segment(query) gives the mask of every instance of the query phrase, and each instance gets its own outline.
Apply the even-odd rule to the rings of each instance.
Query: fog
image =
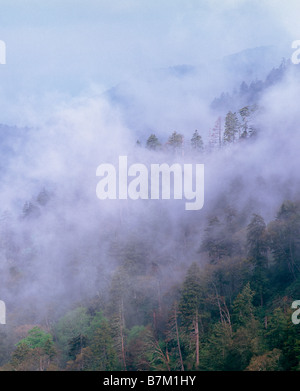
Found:
[[[286,199],[296,200],[299,193],[299,78],[297,66],[291,65],[282,80],[264,90],[258,105],[262,108],[255,119],[257,137],[211,152],[206,151],[198,156],[189,156],[189,143],[195,129],[199,130],[207,148],[209,141],[209,130],[214,126],[218,113],[211,110],[211,101],[223,92],[231,92],[239,87],[242,81],[264,80],[273,67],[278,67],[283,56],[291,54],[291,41],[297,39],[296,28],[288,28],[279,17],[279,8],[289,18],[296,3],[292,1],[284,7],[277,2],[224,1],[220,2],[189,1],[185,7],[178,1],[161,5],[150,5],[143,2],[106,2],[76,2],[74,12],[67,16],[71,3],[66,1],[62,8],[54,1],[52,6],[36,8],[36,14],[23,10],[26,17],[21,19],[21,8],[14,15],[6,2],[2,5],[10,17],[3,34],[9,50],[7,66],[0,68],[1,86],[1,122],[9,126],[1,126],[1,195],[0,298],[7,303],[8,323],[42,322],[46,317],[59,317],[75,303],[106,295],[112,275],[120,264],[128,246],[137,246],[146,264],[157,263],[160,269],[165,291],[183,276],[189,264],[195,260],[204,265],[207,258],[199,251],[208,219],[215,214],[221,216],[229,208],[236,210],[248,225],[252,213],[260,213],[267,222],[274,218],[281,203]],[[205,200],[203,210],[186,212],[183,200],[99,200],[96,195],[98,165],[104,163],[117,164],[120,155],[128,156],[129,163],[203,163],[205,167]],[[173,131],[184,134],[185,156],[172,155],[166,150],[150,151],[145,148],[146,139],[154,132],[164,145]],[[261,47],[270,55],[260,58],[260,50],[238,56],[239,51]],[[245,62],[236,58],[251,58],[256,70],[246,68]],[[62,44],[57,43],[66,28],[70,29]],[[43,31],[44,45],[40,41],[39,31]],[[253,22],[261,24],[263,29],[256,28]],[[29,10],[37,3],[30,0]],[[142,142],[141,148],[136,145],[137,138]],[[221,125],[224,131],[224,112]],[[231,19],[238,20],[232,27]]]

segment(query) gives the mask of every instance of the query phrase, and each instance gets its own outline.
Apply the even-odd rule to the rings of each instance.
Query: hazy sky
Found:
[[[139,127],[145,123],[144,140],[154,131],[164,143],[174,130],[184,134],[187,147],[195,129],[205,136],[216,121],[197,95],[203,79],[212,79],[210,90],[225,76],[201,71],[223,56],[259,46],[279,45],[289,53],[292,41],[300,39],[299,0],[130,0],[0,0],[0,38],[7,44],[7,65],[0,65],[0,123],[29,125],[29,131],[11,132],[6,139],[5,127],[0,136],[1,161],[0,172],[1,215],[6,209],[16,216],[12,223],[17,242],[10,247],[17,250],[16,259],[3,247],[0,252],[0,299],[14,303],[25,311],[37,307],[43,315],[48,303],[64,300],[83,298],[85,292],[93,295],[113,268],[110,252],[115,243],[146,243],[155,262],[165,256],[172,260],[164,273],[167,283],[172,282],[173,262],[181,268],[181,263],[199,259],[198,251],[207,221],[205,216],[215,215],[228,206],[244,214],[261,213],[265,218],[272,219],[284,199],[294,199],[299,193],[299,90],[296,78],[287,79],[265,92],[262,102],[264,109],[259,123],[263,124],[257,143],[239,144],[205,158],[205,206],[197,215],[184,215],[185,210],[168,203],[161,207],[154,204],[104,204],[96,197],[96,167],[103,163],[115,163],[120,155],[132,156],[132,162],[165,162],[169,155],[154,155],[149,151],[135,147],[136,138],[132,127],[128,126],[118,108],[98,94],[123,80],[130,79],[129,88],[123,90],[137,97],[124,108]],[[19,220],[25,202],[35,199],[43,187],[54,191],[53,200],[38,219]],[[197,65],[204,62],[208,65],[189,78],[162,77],[151,85],[150,71],[179,64]],[[12,292],[10,284],[12,261],[22,270]],[[188,250],[181,245],[186,239],[186,231],[191,239]],[[231,70],[236,78],[234,63]]]
[[[300,39],[300,30],[297,17],[300,13],[300,5],[298,0],[201,0],[53,0],[49,1],[33,0],[0,0],[0,39],[5,41],[7,46],[7,65],[0,65],[0,102],[20,102],[55,93],[74,95],[96,86],[99,92],[108,88],[132,75],[144,73],[148,70],[180,64],[198,64],[209,61],[215,61],[224,56],[244,49],[258,46],[283,44],[289,46],[293,40]],[[6,117],[0,116],[0,123]]]

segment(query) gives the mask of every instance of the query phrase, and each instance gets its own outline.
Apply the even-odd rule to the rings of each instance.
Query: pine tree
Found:
[[[271,351],[269,351],[259,356],[253,356],[250,362],[250,363],[246,369],[248,371],[254,371],[258,372],[265,371],[278,371],[282,370],[281,362],[282,358],[282,352],[278,349],[274,349]]]
[[[87,337],[84,335],[80,334],[72,338],[68,343],[69,347],[69,351],[68,353],[69,357],[73,360],[76,358],[77,354],[81,353],[83,348],[85,348],[87,344]]]
[[[237,140],[239,131],[239,122],[237,116],[237,114],[230,111],[229,111],[226,116],[225,121],[225,129],[223,139],[224,144],[229,144],[233,143]]]
[[[252,258],[258,262],[261,260],[265,260],[268,247],[267,236],[266,225],[263,218],[259,214],[254,214],[251,221],[247,227],[247,235],[248,255]]]
[[[255,311],[253,303],[253,299],[255,292],[250,288],[250,284],[248,281],[241,293],[240,292],[237,296],[233,304],[233,316],[235,327],[247,327],[254,317],[254,311]]]
[[[92,362],[93,370],[102,371],[111,371],[119,369],[119,363],[116,350],[114,346],[114,343],[110,326],[107,319],[103,318],[101,322],[101,326],[97,327],[94,331],[92,337],[89,342],[89,346],[91,350],[92,354]]]
[[[88,313],[86,307],[78,307],[66,313],[66,315],[59,320],[54,329],[54,333],[57,344],[62,354],[62,362],[64,363],[68,361],[74,357],[69,357],[70,351],[70,342],[79,336],[86,336],[87,331],[89,327],[89,323],[92,317]]]
[[[247,227],[247,240],[248,254],[250,261],[254,267],[253,275],[251,282],[254,289],[259,296],[261,307],[264,303],[264,297],[268,291],[268,260],[267,256],[268,244],[268,239],[266,225],[263,219],[260,215],[254,214],[251,221]]]
[[[38,195],[36,201],[42,206],[44,206],[49,202],[50,196],[48,192],[47,192],[45,188],[44,187]]]
[[[185,327],[186,331],[190,334],[190,342],[194,345],[195,357],[195,363],[196,369],[199,365],[199,353],[200,341],[199,324],[201,320],[200,306],[202,299],[202,291],[200,283],[200,271],[199,266],[194,262],[189,268],[185,279],[183,284],[181,296],[179,304],[179,309],[181,313],[182,322]]]
[[[262,353],[263,349],[263,345],[261,339],[261,333],[260,326],[255,314],[255,308],[253,304],[253,299],[256,293],[250,288],[250,284],[248,281],[243,289],[236,298],[233,304],[233,317],[232,317],[234,325],[233,344],[231,352],[231,364],[234,367],[230,369],[243,370],[248,366],[253,355],[258,355]]]
[[[111,328],[114,344],[114,348],[117,353],[119,359],[122,364],[122,369],[127,372],[127,350],[126,341],[127,331],[125,327],[124,312],[124,303],[122,297],[110,321]]]
[[[217,322],[211,326],[210,332],[207,334],[207,338],[205,342],[202,347],[200,354],[200,360],[201,370],[218,371],[227,369],[227,363],[228,357],[232,348],[233,341],[232,337],[231,330],[228,324]]]
[[[168,145],[171,150],[175,153],[177,154],[183,151],[183,135],[174,131],[168,140]]]
[[[191,147],[193,151],[198,153],[203,151],[203,141],[201,136],[198,132],[198,130],[194,130],[196,131],[194,132],[191,141]]]
[[[175,370],[179,369],[184,372],[184,366],[182,352],[182,348],[180,338],[180,331],[179,318],[180,314],[178,311],[178,306],[177,301],[173,304],[169,318],[167,332],[167,336],[166,340],[168,345],[171,349],[175,358]]]
[[[148,138],[146,142],[146,148],[150,150],[157,150],[160,146],[162,144],[160,144],[158,139],[155,134],[151,134]]]
[[[112,280],[110,291],[110,300],[108,309],[110,317],[110,322],[114,343],[114,347],[118,355],[120,362],[122,362],[122,366],[123,370],[127,370],[126,357],[126,338],[127,332],[125,320],[125,305],[124,301],[128,299],[128,295],[131,291],[130,278],[125,267],[120,267],[115,273]]]
[[[270,223],[268,227],[268,230],[270,238],[270,246],[276,263],[278,268],[278,276],[280,279],[280,283],[284,285],[287,284],[293,280],[295,281],[300,272],[300,217],[299,206],[296,204],[288,201],[283,203],[277,215],[276,220]]]
[[[129,331],[127,340],[128,370],[155,370],[159,368],[166,369],[170,370],[166,357],[162,352],[158,342],[154,337],[152,328],[149,326],[135,326]]]
[[[217,216],[213,216],[209,221],[208,225],[205,229],[205,233],[201,248],[203,251],[207,251],[210,259],[210,263],[216,263],[220,260],[226,256],[230,256],[234,250],[235,244],[233,240],[233,232],[227,228],[231,225],[229,223],[225,224],[221,222]]]

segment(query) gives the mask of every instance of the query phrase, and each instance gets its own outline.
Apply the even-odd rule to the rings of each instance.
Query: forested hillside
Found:
[[[1,326],[0,358],[1,370],[22,371],[39,370],[88,371],[138,370],[169,371],[179,370],[300,371],[300,327],[291,321],[291,303],[300,298],[300,202],[296,172],[286,166],[286,176],[274,166],[265,171],[263,167],[276,159],[283,162],[287,155],[278,153],[278,143],[285,147],[274,131],[271,139],[264,121],[267,109],[259,102],[240,107],[236,112],[231,111],[211,130],[206,142],[199,129],[191,133],[189,139],[174,130],[166,141],[153,131],[143,144],[139,140],[127,156],[144,161],[187,161],[204,163],[208,169],[206,204],[202,211],[190,214],[171,203],[118,203],[108,209],[93,209],[81,186],[73,194],[61,186],[41,189],[14,214],[7,210],[1,214],[1,292],[7,304],[7,324]],[[268,146],[268,160],[264,161],[256,155],[263,147]],[[61,202],[67,196],[68,214]]]
[[[267,225],[261,215],[253,214],[246,226],[244,219],[234,209],[224,210],[224,214],[212,216],[207,223],[204,239],[199,245],[199,257],[188,267],[181,266],[186,276],[171,287],[161,276],[159,259],[151,257],[143,242],[135,242],[114,248],[114,255],[120,259],[119,265],[113,272],[106,290],[90,299],[77,302],[55,321],[46,319],[38,324],[16,324],[10,331],[1,330],[1,363],[4,370],[300,370],[300,328],[291,322],[291,304],[300,292],[300,203],[285,200],[272,220]],[[12,266],[10,285],[18,284],[22,270]],[[201,266],[200,260],[205,255],[208,259],[207,265]]]

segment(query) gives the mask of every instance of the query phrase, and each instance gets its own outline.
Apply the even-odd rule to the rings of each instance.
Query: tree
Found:
[[[200,354],[200,365],[202,370],[216,371],[228,369],[227,366],[227,361],[231,351],[232,347],[233,341],[230,328],[228,324],[218,322],[210,327],[211,329],[207,336],[207,339],[203,345]]]
[[[38,195],[36,201],[37,199],[38,204],[41,204],[39,205],[44,206],[49,202],[50,196],[46,189],[44,188],[43,188]]]
[[[268,249],[267,234],[266,225],[263,218],[257,214],[253,214],[252,220],[247,227],[247,237],[248,255],[258,263],[266,259],[267,249]]]
[[[194,130],[196,131],[194,132],[191,141],[191,147],[193,151],[198,153],[203,151],[203,141],[201,136],[198,132],[198,130]]]
[[[183,283],[181,296],[179,304],[179,308],[181,315],[183,325],[190,336],[190,342],[194,347],[195,367],[197,368],[199,365],[199,349],[200,345],[199,324],[201,321],[200,306],[202,299],[202,291],[200,283],[200,271],[199,266],[194,262],[189,268],[185,279]]]
[[[90,347],[84,347],[76,356],[75,360],[67,362],[66,369],[68,371],[80,371],[91,370],[94,366],[94,358],[91,350]]]
[[[233,315],[232,317],[234,325],[233,344],[230,354],[232,359],[227,361],[231,368],[229,369],[242,370],[248,366],[253,355],[259,355],[262,351],[263,344],[261,343],[260,336],[260,328],[259,323],[255,315],[255,308],[253,304],[253,299],[255,292],[250,288],[250,284],[248,281],[247,283],[241,292],[237,296],[233,304]]]
[[[243,290],[237,296],[233,304],[233,315],[234,323],[236,328],[241,326],[246,327],[249,325],[254,318],[254,311],[255,311],[253,303],[253,299],[255,292],[250,288],[250,284],[248,281]]]
[[[216,263],[220,260],[226,256],[231,256],[236,246],[233,236],[233,231],[230,229],[232,225],[228,222],[225,223],[221,222],[217,216],[213,216],[215,217],[210,218],[208,225],[205,229],[205,233],[201,248],[203,251],[207,251],[210,259],[210,263]]]
[[[74,338],[70,342],[70,352],[69,356],[72,357],[72,362],[71,360],[67,362],[67,370],[76,371],[84,371],[88,370],[97,371],[111,371],[120,369],[119,361],[117,355],[114,345],[111,328],[108,319],[103,316],[102,312],[96,312],[93,317],[89,325],[86,329],[86,336],[80,335]]]
[[[155,134],[151,134],[147,140],[146,144],[146,148],[150,150],[157,150],[160,146],[162,144],[160,144],[158,139]]]
[[[110,320],[112,332],[114,343],[114,347],[122,364],[123,370],[127,370],[126,357],[126,334],[127,332],[125,322],[125,311],[124,300],[126,300],[128,296],[130,285],[130,279],[125,267],[120,267],[115,273],[112,279],[110,291],[110,301],[109,306]]]
[[[285,285],[296,280],[299,275],[300,269],[300,214],[298,205],[289,201],[285,201],[282,205],[275,220],[269,224],[268,229],[270,237],[270,246],[278,270],[277,277],[278,275],[280,285]]]
[[[253,124],[253,119],[254,113],[258,111],[258,107],[257,105],[254,105],[250,106],[246,106],[239,110],[239,113],[242,119],[242,123],[241,127],[242,133],[240,134],[240,138],[245,138],[253,136],[256,132],[256,130]]]
[[[12,352],[15,348],[15,346],[13,342],[12,333],[12,332],[5,329],[0,329],[0,366],[3,365],[9,361]]]
[[[47,333],[43,330],[38,327],[33,327],[28,333],[27,337],[18,342],[16,351],[13,353],[12,360],[12,366],[18,370],[38,370],[43,371],[49,367],[51,361],[56,354],[53,339],[51,334]]]
[[[23,343],[19,343],[16,348],[12,355],[11,364],[14,370],[23,371],[29,370],[31,369],[31,365],[29,366],[30,347],[27,344]]]
[[[259,356],[253,356],[250,362],[250,363],[246,369],[248,371],[275,371],[282,370],[282,368],[280,364],[282,353],[279,349],[274,349],[271,351],[269,351]]]
[[[87,340],[86,336],[85,336],[80,333],[80,334],[74,337],[68,342],[69,348],[68,356],[72,359],[75,359],[78,354],[81,353],[82,353],[83,348],[85,348],[87,344]]]
[[[267,347],[271,350],[275,349],[273,348],[283,349],[286,341],[286,331],[288,322],[290,322],[290,318],[285,314],[283,308],[278,307],[273,310],[271,315],[270,315],[268,324],[268,328],[265,333],[266,343],[267,341]]]
[[[89,369],[101,371],[110,371],[119,369],[119,362],[116,351],[114,347],[114,343],[111,328],[107,319],[100,314],[101,320],[96,329],[94,329],[90,338],[89,342],[89,346],[92,354],[90,358],[92,361],[92,368]]]
[[[175,153],[179,153],[183,151],[183,135],[174,131],[168,140],[168,144],[171,150]]]
[[[150,327],[140,326],[135,326],[129,331],[127,341],[128,345],[127,349],[128,357],[128,370],[151,370],[154,359],[155,351],[154,339],[152,331]]]
[[[233,112],[229,111],[226,116],[225,121],[225,129],[223,139],[224,144],[230,144],[235,142],[237,138],[239,131],[239,122],[236,113],[231,113]]]
[[[248,93],[249,89],[249,88],[246,82],[244,81],[243,81],[240,86],[240,95],[246,95]]]
[[[59,320],[54,329],[54,334],[59,348],[62,354],[62,364],[67,362],[74,358],[73,353],[70,349],[70,344],[74,343],[78,339],[82,342],[85,337],[90,323],[91,317],[88,313],[86,308],[82,307],[78,307],[66,313],[66,315]],[[81,342],[81,348],[85,346]]]
[[[264,220],[260,215],[254,214],[251,221],[247,227],[247,246],[248,254],[250,261],[254,268],[252,280],[252,285],[258,294],[260,298],[260,303],[262,307],[264,302],[264,297],[268,290],[268,260],[267,256],[268,244],[268,238],[266,226]]]
[[[27,202],[26,201],[23,207],[22,216],[24,219],[27,218],[35,218],[39,216],[40,214],[40,210],[38,206],[30,201]]]
[[[265,334],[267,346],[270,350],[279,349],[281,356],[280,364],[283,370],[293,370],[297,369],[300,362],[300,332],[299,327],[296,327],[291,321],[291,309],[287,310],[277,306],[273,311],[270,317],[269,326]]]
[[[184,366],[182,354],[182,349],[180,339],[180,330],[178,316],[178,305],[176,301],[175,301],[172,308],[169,319],[167,333],[167,339],[166,339],[168,346],[170,346],[174,353],[175,358],[176,356],[175,363],[175,369],[179,369],[184,372]]]

